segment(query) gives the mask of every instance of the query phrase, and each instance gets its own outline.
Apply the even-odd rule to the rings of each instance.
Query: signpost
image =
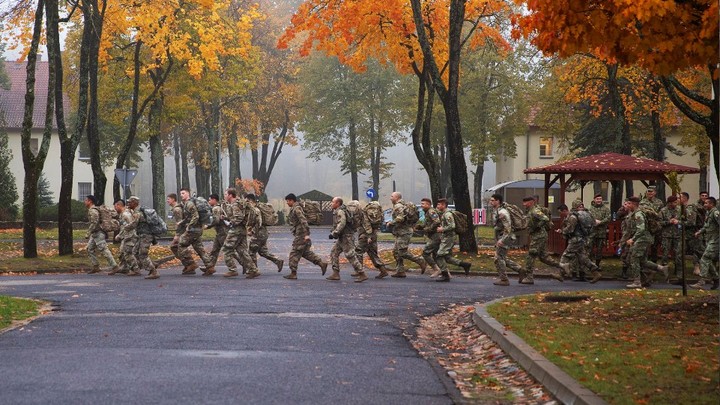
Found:
[[[374,200],[375,199],[377,195],[375,190],[373,188],[369,188],[365,193],[368,198],[372,200]]]
[[[119,169],[115,169],[115,176],[123,189],[123,197],[125,201],[127,201],[129,192],[128,188],[136,176],[138,171],[135,169],[130,169],[126,167]]]

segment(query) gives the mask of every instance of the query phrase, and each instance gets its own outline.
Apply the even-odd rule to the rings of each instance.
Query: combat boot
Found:
[[[112,268],[110,272],[108,272],[108,275],[114,275],[120,272],[121,270],[121,268],[120,267],[116,265],[116,266]]]
[[[519,269],[518,272],[518,282],[519,284],[523,284],[523,281],[527,275],[527,274],[524,269]]]
[[[624,265],[622,268],[621,279],[626,280],[629,278],[628,273],[628,267]]]
[[[360,272],[356,271],[354,271],[349,275],[354,278],[355,278],[360,276]]]
[[[697,276],[700,276],[701,272],[701,268],[699,263],[696,263],[694,266],[693,274]]]
[[[328,277],[326,277],[326,280],[331,281],[337,281],[341,280],[339,270],[334,270],[333,268],[333,273]]]
[[[328,264],[327,262],[321,262],[320,265],[321,271],[321,275],[325,275],[327,270]]]
[[[529,274],[521,278],[519,281],[520,284],[531,285],[535,284],[534,283],[534,278],[532,274],[530,272]]]
[[[262,274],[257,270],[253,270],[255,271],[251,271],[247,272],[246,279],[253,279],[258,277]]]
[[[695,289],[704,289],[705,284],[705,280],[702,278],[700,278],[696,284],[692,284],[688,286],[692,288]]]
[[[720,286],[720,279],[717,278],[712,280],[712,285],[710,289],[713,290],[717,290]]]
[[[376,276],[374,277],[377,279],[381,279],[389,275],[389,274],[386,267],[385,268],[384,266],[379,268],[380,273]]]
[[[557,273],[554,273],[550,274],[550,277],[560,282],[564,282],[564,278],[561,272]]]
[[[156,279],[160,277],[157,271],[157,270],[153,269],[145,278],[146,279]]]
[[[360,283],[365,281],[368,280],[368,277],[364,271],[360,271],[362,272],[358,272],[358,276],[357,277],[354,281],[357,283]]]
[[[631,289],[642,288],[642,284],[640,278],[635,278],[631,284],[626,285],[626,289],[627,288]]]
[[[506,278],[502,278],[492,283],[495,285],[498,286],[509,286],[510,284],[508,279]]]
[[[591,272],[592,278],[590,281],[591,284],[597,283],[601,278],[602,276],[602,272],[601,274],[600,270],[595,270]]]
[[[570,278],[571,276],[571,272],[570,263],[559,263],[559,267],[562,269],[564,277]]]
[[[93,268],[86,274],[95,274],[101,272],[100,266],[98,265],[94,265]]]
[[[427,262],[425,260],[421,260],[419,264],[421,272],[420,270],[421,275],[422,274],[424,274],[428,266]]]
[[[447,271],[442,271],[441,273],[441,277],[434,281],[439,282],[449,282],[450,280],[449,272]]]
[[[193,261],[193,263],[185,267],[183,271],[182,270],[182,275],[192,275],[196,274],[196,270],[199,266],[195,263]]]
[[[434,271],[430,276],[431,278],[435,278],[441,275],[442,271],[437,264],[432,265],[432,267]]]
[[[586,277],[586,275],[584,271],[580,271],[578,274],[577,278],[573,281],[582,282],[586,282],[588,281]]]
[[[391,275],[391,277],[396,278],[406,278],[406,274],[404,269],[400,268],[402,269],[395,270],[397,271],[395,273]]]
[[[286,275],[283,276],[283,278],[290,280],[297,280],[297,272],[293,270],[292,270],[290,274]]]
[[[470,272],[471,264],[472,263],[466,262],[462,262],[460,265],[464,270],[465,275],[468,276]]]
[[[202,276],[210,276],[214,274],[216,272],[215,267],[216,266],[208,266],[203,272]]]
[[[278,272],[281,272],[283,268],[284,264],[284,260],[279,260],[274,264],[276,264],[278,268]]]
[[[657,267],[657,271],[663,274],[664,279],[663,279],[666,283],[669,279],[669,269],[667,265],[658,265]]]
[[[224,276],[222,277],[236,277],[240,274],[235,270],[230,270],[222,275]]]

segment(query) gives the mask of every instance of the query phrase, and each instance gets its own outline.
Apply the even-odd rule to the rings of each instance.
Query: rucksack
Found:
[[[656,211],[650,207],[644,206],[639,208],[645,214],[645,222],[646,228],[651,235],[654,235],[661,231],[662,227],[662,223],[660,217]]]
[[[384,217],[383,211],[381,206],[379,202],[375,201],[372,201],[366,205],[363,210],[367,217],[372,227],[379,227],[383,223]]]
[[[277,225],[278,221],[278,213],[274,210],[273,206],[267,203],[258,202],[257,206],[260,211],[262,219],[263,225],[268,226]]]
[[[588,211],[582,210],[573,213],[572,215],[575,215],[578,221],[575,232],[581,235],[587,237],[592,233],[595,223],[595,221]]]
[[[467,216],[463,213],[456,210],[452,210],[454,211],[450,211],[453,216],[455,224],[455,233],[460,235],[466,233],[468,230],[468,220]]]
[[[209,225],[213,222],[212,213],[212,208],[206,199],[202,197],[194,197],[190,200],[194,203],[199,215],[199,221],[201,225]]]
[[[357,230],[362,224],[363,220],[363,211],[360,206],[360,202],[356,200],[352,200],[346,204],[347,218],[349,224],[353,230]]]
[[[108,233],[112,232],[116,233],[120,230],[120,225],[119,221],[116,217],[117,213],[114,209],[103,205],[92,207],[98,210],[100,218],[99,223],[100,228],[103,232]]]
[[[414,226],[419,220],[419,212],[417,207],[414,203],[410,202],[405,202],[405,223],[409,226]]]
[[[144,216],[146,221],[140,223],[138,227],[140,234],[151,234],[155,236],[160,236],[164,235],[167,231],[167,226],[163,219],[157,214],[156,210],[151,208],[141,207],[139,209]]]
[[[322,225],[322,214],[321,207],[319,202],[313,201],[301,200],[300,205],[303,210],[307,221],[309,225]]]
[[[523,230],[528,227],[528,218],[521,209],[517,206],[509,203],[505,203],[502,207],[508,210],[510,216],[511,226],[513,232]]]

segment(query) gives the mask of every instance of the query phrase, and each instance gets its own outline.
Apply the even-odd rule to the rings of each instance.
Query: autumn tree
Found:
[[[617,0],[607,1],[566,0],[562,1],[548,0],[530,1],[515,0],[526,6],[528,13],[516,16],[517,26],[516,34],[530,38],[533,44],[546,53],[567,57],[579,53],[590,53],[611,63],[626,65],[636,65],[658,75],[671,100],[683,114],[703,127],[712,146],[715,159],[714,163],[716,171],[720,171],[718,135],[719,131],[720,105],[717,95],[720,88],[718,36],[719,30],[718,4],[715,0],[675,1],[642,0],[631,2]],[[711,82],[711,88],[700,92],[694,91],[675,76],[676,72],[700,66],[706,71]]]

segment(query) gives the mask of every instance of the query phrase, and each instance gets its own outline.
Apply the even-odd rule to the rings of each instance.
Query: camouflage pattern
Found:
[[[426,234],[427,240],[422,255],[423,259],[431,266],[437,265],[435,258],[441,243],[441,234],[437,233],[437,228],[441,226],[440,214],[437,209],[431,207],[425,212],[424,223],[417,227]]]
[[[230,271],[236,272],[238,264],[242,266],[245,272],[253,273],[258,271],[256,265],[250,257],[248,244],[247,229],[248,205],[242,199],[237,199],[233,202],[224,206],[230,226],[222,249],[226,265]]]
[[[215,229],[215,239],[213,239],[213,246],[208,255],[208,260],[210,260],[210,266],[214,266],[216,265],[227,236],[228,227],[225,224],[225,212],[222,203],[212,207],[212,222],[207,227],[208,229],[212,228]]]
[[[660,211],[660,222],[662,226],[661,234],[662,248],[662,261],[663,265],[667,265],[670,254],[674,259],[674,269],[677,271],[681,266],[681,260],[683,256],[680,250],[681,230],[678,224],[671,223],[672,219],[680,219],[680,207],[670,208],[670,206],[665,206]]]
[[[393,256],[397,264],[396,271],[400,273],[405,272],[404,260],[409,260],[418,264],[426,263],[422,257],[414,255],[408,251],[413,232],[412,227],[406,223],[406,210],[405,203],[402,199],[393,205],[392,218],[391,223],[393,227],[392,232],[395,237],[395,241],[393,249]]]
[[[152,261],[149,257],[149,251],[151,246],[156,243],[155,237],[151,234],[143,234],[138,236],[138,240],[135,246],[134,250],[134,254],[137,259],[139,268],[142,270],[146,270],[149,272],[155,271],[155,267]]]
[[[720,251],[719,247],[720,217],[720,212],[717,207],[714,207],[706,213],[706,217],[704,225],[700,232],[701,236],[705,236],[706,246],[704,252],[700,260],[701,274],[702,278],[718,279],[718,256]]]
[[[567,246],[560,259],[561,264],[569,263],[573,272],[577,271],[579,272],[588,267],[591,271],[599,271],[598,266],[590,260],[587,251],[587,237],[583,236],[582,232],[578,231],[580,225],[574,209],[564,220],[562,226],[562,234],[567,238]]]
[[[652,245],[654,241],[654,237],[647,229],[645,215],[639,208],[630,215],[631,219],[630,226],[630,239],[634,240],[629,252],[630,260],[630,276],[635,279],[640,278],[644,282],[647,275],[641,270],[646,269],[658,271],[658,265],[648,259],[648,250]]]
[[[202,241],[202,227],[200,230],[188,228],[180,237],[178,243],[178,255],[180,260],[185,267],[190,266],[194,264],[194,260],[191,249],[195,251],[207,268],[211,262],[204,248]]]
[[[443,271],[448,271],[448,262],[447,258],[451,256],[452,250],[455,243],[455,222],[452,213],[447,210],[441,212],[441,225],[442,229],[440,245],[436,255],[436,261],[439,268]]]
[[[363,221],[360,227],[358,227],[358,242],[356,246],[356,253],[358,260],[362,265],[363,261],[363,256],[366,252],[367,254],[376,269],[384,269],[386,265],[379,256],[377,240],[379,227],[373,227],[366,213],[363,210]]]
[[[684,218],[681,222],[685,229],[685,250],[686,254],[692,255],[694,264],[699,264],[705,249],[704,237],[696,238],[693,234],[700,229],[697,225],[700,219],[698,218],[705,214],[700,212],[695,204],[690,203],[686,205]]]
[[[100,214],[97,208],[93,206],[88,211],[88,221],[89,225],[86,237],[88,239],[87,248],[88,255],[93,266],[99,266],[98,255],[102,255],[107,260],[109,265],[113,267],[118,266],[108,247],[106,240],[106,235],[100,228]]]
[[[550,222],[549,216],[544,212],[542,208],[537,205],[533,205],[528,211],[528,231],[530,239],[528,254],[525,263],[525,271],[528,276],[532,276],[533,271],[536,259],[552,267],[559,268],[559,263],[552,258],[547,251],[548,234],[546,225]]]
[[[621,238],[618,243],[618,246],[621,250],[620,257],[623,265],[623,269],[630,269],[630,258],[629,254],[630,250],[626,244],[627,240],[631,238],[632,218],[631,214],[626,214],[623,219],[621,223]]]
[[[607,243],[607,235],[608,225],[612,218],[609,207],[605,204],[597,204],[593,201],[587,209],[591,216],[600,223],[595,225],[591,236],[589,239],[589,252],[592,260],[598,265],[602,257],[603,251]]]
[[[332,269],[339,272],[339,255],[342,252],[356,272],[363,272],[363,267],[357,259],[355,253],[354,232],[347,222],[347,210],[344,204],[333,211],[333,227],[330,234],[336,239],[330,254]]]
[[[136,231],[139,219],[139,214],[127,207],[126,207],[120,217],[120,230],[116,238],[121,240],[120,253],[120,262],[124,264],[124,268],[129,271],[138,271],[139,267],[134,251],[138,238]]]
[[[294,237],[291,250],[289,257],[289,266],[292,271],[297,271],[299,260],[303,258],[318,266],[322,263],[322,259],[312,251],[312,243],[309,237],[306,239],[310,234],[309,226],[302,207],[297,203],[289,210],[287,221],[291,228],[292,233]]]
[[[172,215],[176,223],[175,237],[173,239],[170,245],[170,249],[176,258],[180,259],[179,250],[179,240],[180,236],[185,232],[186,228],[182,223],[183,215],[183,205],[177,202],[171,209]]]
[[[658,198],[654,198],[650,199],[645,196],[641,199],[640,208],[650,208],[654,210],[659,215],[660,211],[665,205],[663,201]],[[657,260],[658,256],[658,248],[660,247],[662,239],[660,232],[656,233],[658,234],[652,235],[654,239],[649,250],[649,255],[653,260]]]
[[[259,208],[255,206],[250,206],[250,214],[248,218],[248,230],[250,238],[249,245],[249,254],[255,265],[257,266],[257,259],[258,255],[272,262],[278,266],[281,261],[281,259],[271,253],[267,247],[267,243],[269,236],[266,225],[262,221],[262,216]]]
[[[496,251],[494,260],[500,280],[508,280],[506,268],[509,267],[518,272],[522,272],[522,267],[515,262],[507,258],[507,253],[510,245],[514,244],[516,237],[512,231],[510,215],[507,209],[501,206],[498,210],[496,214],[494,229],[496,243],[502,241],[503,246],[496,246]]]

